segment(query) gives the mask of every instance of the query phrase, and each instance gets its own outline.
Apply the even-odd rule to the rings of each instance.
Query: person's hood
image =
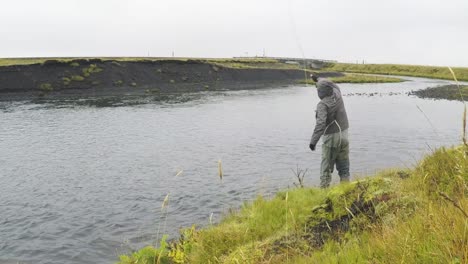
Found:
[[[329,96],[333,95],[333,83],[325,79],[319,79],[316,86],[317,86],[317,90],[319,98],[322,99]]]

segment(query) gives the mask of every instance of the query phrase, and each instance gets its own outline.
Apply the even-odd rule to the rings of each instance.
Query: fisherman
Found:
[[[317,105],[316,116],[316,125],[309,146],[312,151],[315,151],[318,141],[322,135],[322,159],[321,166],[320,187],[325,188],[329,187],[331,181],[331,177],[335,164],[340,178],[341,183],[349,181],[350,175],[349,170],[350,166],[349,159],[349,149],[348,132],[349,124],[341,92],[338,86],[328,79],[320,77],[315,72],[310,76],[316,84],[318,96],[321,100]]]

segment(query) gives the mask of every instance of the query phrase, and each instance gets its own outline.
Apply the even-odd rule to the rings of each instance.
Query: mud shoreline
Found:
[[[71,61],[49,60],[41,63],[26,65],[0,66],[0,100],[15,100],[48,99],[78,97],[133,96],[141,96],[204,91],[256,89],[270,87],[276,87],[294,84],[300,79],[304,79],[304,71],[299,69],[254,68],[255,67],[235,68],[225,67],[215,63],[199,60],[149,60],[127,61],[92,59],[76,59]],[[327,77],[343,76],[343,74],[335,72],[322,74]]]
[[[466,100],[468,97],[468,85],[461,85],[460,88],[457,85],[451,84],[450,85],[446,85],[434,87],[429,88],[413,92],[413,94],[421,98],[428,99],[434,99],[438,100],[440,99],[460,101]]]

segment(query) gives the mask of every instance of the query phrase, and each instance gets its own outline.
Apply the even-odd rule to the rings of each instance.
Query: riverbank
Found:
[[[459,87],[456,85],[442,85],[444,86],[439,86],[416,91],[413,93],[417,96],[423,98],[438,99],[455,100],[462,101],[468,99],[468,86],[464,85]]]
[[[304,72],[303,65],[296,63],[289,63],[267,58],[209,59],[167,58],[20,58],[16,59],[0,59],[0,95],[2,100],[27,99],[57,99],[80,97],[139,96],[161,97],[168,94],[205,91],[255,89],[269,87],[277,87],[301,83],[306,83],[311,69]],[[351,74],[345,74],[335,71],[321,70],[320,75],[330,78],[339,83],[373,83],[402,81],[402,79]]]
[[[356,73],[358,73],[390,75],[407,76],[440,79],[453,80],[453,76],[447,67],[433,66],[408,65],[390,64],[361,64],[339,63],[327,63],[322,70],[329,71]],[[453,70],[459,81],[468,81],[468,68],[458,67],[452,67]]]
[[[269,200],[259,197],[251,204],[246,204],[240,209],[225,217],[220,224],[199,230],[194,227],[183,230],[179,240],[169,243],[163,238],[159,247],[155,248],[150,246],[130,255],[120,256],[120,263],[322,263],[358,263],[365,262],[388,263],[468,263],[468,235],[466,229],[468,222],[468,200],[466,195],[468,176],[468,146],[463,146],[452,149],[440,149],[425,158],[413,170],[394,170],[382,172],[372,177],[358,180],[347,184],[338,185],[326,190],[311,188],[301,188],[291,189],[278,193],[275,198]]]
[[[304,71],[298,68],[291,67],[287,68],[281,63],[269,60],[206,60],[184,59],[135,59],[129,58],[113,59],[109,58],[103,59],[49,59],[42,62],[38,59],[20,60],[15,64],[15,60],[2,61],[0,69],[0,92],[2,99],[21,98],[27,99],[44,98],[58,98],[78,96],[90,96],[97,97],[101,96],[138,95],[147,95],[156,96],[160,94],[220,90],[256,89],[266,87],[287,85],[293,83],[298,79],[304,78]]]

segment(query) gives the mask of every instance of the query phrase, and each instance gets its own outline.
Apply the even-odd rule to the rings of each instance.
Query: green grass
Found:
[[[82,76],[78,75],[74,75],[69,78],[73,81],[83,81],[86,79]]]
[[[302,65],[282,63],[275,60],[259,59],[252,59],[244,60],[235,59],[231,60],[207,60],[206,62],[228,68],[245,69],[276,69],[297,70],[303,70]]]
[[[83,74],[85,77],[89,77],[92,74],[98,73],[102,71],[103,71],[103,69],[99,67],[95,64],[90,64],[89,66],[82,69]]]
[[[440,149],[425,158],[412,170],[395,170],[385,171],[371,177],[345,184],[338,185],[325,190],[313,188],[290,189],[279,193],[273,199],[269,200],[259,197],[223,219],[218,225],[199,230],[192,228],[184,230],[180,240],[171,243],[163,248],[145,248],[144,251],[155,253],[147,255],[137,252],[132,255],[122,256],[120,263],[159,263],[182,263],[447,263],[468,263],[468,215],[468,200],[466,196],[468,176],[468,147],[462,146],[451,149]]]
[[[121,80],[117,80],[113,82],[114,86],[118,86],[119,87],[123,85],[123,81]]]
[[[408,76],[432,78],[441,79],[448,79],[452,80],[453,77],[447,67],[429,66],[408,65],[388,64],[358,64],[336,63],[329,63],[326,68],[321,70],[333,71],[346,72],[361,73],[376,74],[393,75]],[[468,68],[454,67],[456,68],[452,68],[457,76],[458,80],[468,81]]]
[[[328,78],[331,80],[336,83],[390,83],[403,82],[404,80],[399,78],[382,76],[378,76],[359,74],[354,74],[346,73],[345,76],[340,77],[336,77]],[[315,82],[311,79],[307,79],[307,81],[305,80],[299,80],[299,83],[315,84]]]
[[[39,89],[43,91],[48,92],[53,91],[53,87],[52,84],[48,83],[42,83],[41,85],[40,83]]]
[[[68,63],[72,67],[80,67],[79,63],[73,61],[77,59],[99,59],[103,61],[111,61],[116,63],[121,62],[157,61],[191,62],[198,62],[211,64],[216,66],[220,66],[229,68],[248,69],[297,69],[303,69],[302,65],[289,64],[278,62],[277,60],[265,58],[181,58],[163,57],[159,58],[143,57],[84,57],[82,58],[4,58],[0,58],[0,66],[23,65],[35,64],[39,63],[41,64],[49,60],[56,60],[60,62]],[[84,75],[90,74],[85,72],[84,71]]]

